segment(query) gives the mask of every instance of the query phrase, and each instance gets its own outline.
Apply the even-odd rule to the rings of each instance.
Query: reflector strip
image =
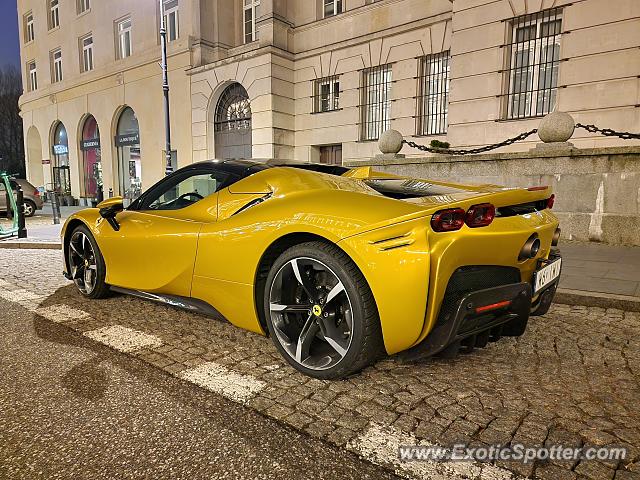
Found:
[[[475,311],[476,313],[480,313],[509,306],[511,304],[511,300],[506,300],[499,302],[479,307],[477,307]]]

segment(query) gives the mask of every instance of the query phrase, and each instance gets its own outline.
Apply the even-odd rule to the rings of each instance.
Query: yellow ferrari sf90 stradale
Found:
[[[81,211],[68,218],[62,232],[66,275],[86,298],[100,298],[112,291],[125,292],[203,313],[218,312],[236,326],[270,336],[283,357],[300,372],[319,378],[337,378],[356,372],[385,352],[415,358],[437,354],[452,355],[462,348],[480,347],[502,335],[523,335],[529,316],[546,313],[553,298],[560,273],[561,259],[555,246],[559,236],[558,221],[550,211],[554,198],[548,187],[506,188],[493,185],[465,185],[394,176],[363,167],[350,169],[339,166],[242,161],[208,161],[187,166],[166,177],[124,208],[122,198],[109,198],[94,208]]]

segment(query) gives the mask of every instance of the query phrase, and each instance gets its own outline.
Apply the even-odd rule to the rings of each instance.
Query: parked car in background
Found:
[[[37,188],[24,179],[18,179],[14,180],[11,180],[12,187],[15,195],[16,187],[16,183],[19,184],[23,192],[25,216],[32,217],[36,211],[42,209],[43,205],[43,200]],[[6,189],[4,183],[0,182],[0,212],[7,212],[7,204]]]

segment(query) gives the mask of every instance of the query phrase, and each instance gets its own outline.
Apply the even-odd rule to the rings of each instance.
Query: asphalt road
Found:
[[[0,299],[0,478],[5,479],[216,479],[309,479],[382,479],[394,477],[347,452],[297,432],[244,407],[179,380],[139,360],[120,354],[86,339],[65,327],[46,320],[13,303]]]

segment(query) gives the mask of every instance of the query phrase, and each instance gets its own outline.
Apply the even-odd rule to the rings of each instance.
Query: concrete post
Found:
[[[541,121],[538,128],[538,135],[543,143],[539,143],[530,151],[541,152],[546,152],[558,150],[569,150],[575,147],[568,140],[572,137],[575,127],[575,122],[571,115],[565,112],[554,111],[546,115]]]
[[[399,154],[403,144],[403,137],[401,133],[396,130],[390,129],[382,133],[378,142],[378,146],[381,153],[375,156],[376,159],[391,160],[405,157],[405,154]]]

